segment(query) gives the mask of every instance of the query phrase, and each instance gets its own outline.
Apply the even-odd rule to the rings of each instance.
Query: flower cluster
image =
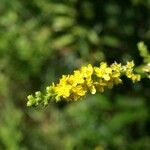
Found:
[[[94,67],[90,64],[86,66],[81,67],[79,70],[75,70],[73,74],[69,75],[63,75],[62,77],[57,84],[52,83],[52,85],[46,88],[46,94],[43,94],[39,91],[35,93],[35,96],[31,95],[28,96],[28,101],[27,105],[30,106],[35,106],[41,103],[45,106],[49,103],[49,100],[54,100],[59,101],[63,100],[63,99],[68,101],[73,100],[77,100],[85,96],[87,92],[91,92],[89,93],[94,94],[98,91],[101,92],[108,88],[110,89],[115,85],[123,83],[121,78],[124,74],[127,78],[129,78],[134,82],[139,81],[140,79],[140,75],[136,74],[135,75],[133,71],[134,63],[132,60],[131,62],[127,62],[127,64],[126,65],[122,65],[115,62],[109,66],[106,62],[102,62],[99,67]]]

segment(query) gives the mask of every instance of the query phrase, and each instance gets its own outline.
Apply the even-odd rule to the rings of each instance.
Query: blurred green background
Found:
[[[63,74],[71,73],[74,69],[79,67],[84,64],[91,63],[97,66],[102,60],[111,63],[115,61],[124,63],[128,60],[134,60],[137,66],[142,64],[142,60],[137,49],[137,42],[143,40],[150,48],[150,0],[60,0],[0,0],[0,150],[150,150],[150,80],[145,78],[141,82],[134,85],[129,81],[125,79],[125,84],[100,94],[93,96],[88,95],[85,99],[80,101],[67,103],[63,102],[59,103],[51,103],[47,108],[26,108],[26,96],[38,90],[42,90],[53,81],[57,82],[59,77]]]

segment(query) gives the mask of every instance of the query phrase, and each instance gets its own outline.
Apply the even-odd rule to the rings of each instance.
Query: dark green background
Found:
[[[59,77],[63,74],[71,73],[74,69],[79,67],[84,64],[91,63],[97,66],[102,60],[111,63],[115,61],[124,63],[129,60],[134,60],[137,66],[142,64],[142,60],[137,49],[137,42],[144,41],[150,47],[150,0],[0,0],[0,150],[95,150],[150,150],[150,83],[149,79],[144,79],[139,83],[133,84],[125,78],[123,85],[116,87],[101,94],[99,93],[93,96],[89,95],[83,100],[76,102],[64,103],[66,102],[56,103],[52,102],[47,108],[26,108],[26,98],[29,94],[38,90],[42,90],[53,81],[57,82]]]

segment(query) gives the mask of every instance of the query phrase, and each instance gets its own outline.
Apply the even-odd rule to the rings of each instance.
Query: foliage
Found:
[[[139,68],[139,70],[142,70],[139,72],[143,72],[147,73],[147,77],[149,77],[150,79],[150,74],[149,76],[150,72],[150,55],[149,51],[147,47],[144,43],[145,42],[139,42],[138,45],[137,44],[141,57],[143,57],[143,63]]]
[[[133,85],[130,81],[123,77],[124,85],[115,87],[111,90],[104,91],[103,95],[99,94],[91,96],[88,94],[84,101],[68,103],[63,102],[53,103],[44,109],[37,107],[33,109],[26,107],[26,95],[38,90],[42,91],[49,83],[57,81],[61,74],[67,74],[85,64],[90,63],[97,67],[100,61],[106,61],[109,65],[115,61],[119,63],[134,60],[136,66],[143,66],[147,65],[143,61],[143,56],[141,57],[136,46],[137,42],[142,41],[149,47],[150,35],[150,18],[149,14],[150,8],[150,0],[128,0],[124,1],[120,0],[109,1],[97,0],[93,1],[89,0],[14,0],[0,0],[0,115],[0,149],[17,150],[17,149],[30,150],[56,150],[60,149],[71,150],[77,149],[81,150],[86,149],[123,150],[127,149],[132,150],[150,150],[150,132],[149,128],[150,124],[150,102],[149,87],[150,83],[149,79],[142,77],[141,81]]]

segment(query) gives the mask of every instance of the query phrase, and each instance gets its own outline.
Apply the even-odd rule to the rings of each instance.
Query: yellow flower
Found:
[[[63,75],[61,79],[60,80],[60,81],[57,85],[53,87],[53,89],[57,95],[56,98],[56,100],[60,100],[62,98],[60,97],[64,98],[68,98],[70,95],[70,91],[72,87],[69,83],[68,85],[68,82],[69,76],[67,76]]]
[[[115,78],[119,77],[121,74],[121,64],[117,64],[116,62],[114,63],[110,66],[112,70],[112,77]]]
[[[84,96],[87,91],[88,90],[84,87],[80,85],[77,86],[72,88],[73,93],[80,96]]]
[[[100,67],[95,67],[94,69],[97,77],[102,78],[107,81],[111,80],[110,79],[110,75],[112,71],[112,70],[109,66],[108,68],[106,63],[102,63],[101,62]]]
[[[130,69],[126,70],[126,72],[125,73],[128,78],[132,78],[132,73],[133,75],[132,70],[128,70]]]
[[[93,68],[91,64],[89,64],[86,66],[81,67],[81,74],[86,78],[92,77],[91,76],[93,73]]]
[[[89,90],[90,90],[91,94],[95,94],[96,93],[96,89],[94,85],[91,84],[91,86],[88,86]]]
[[[104,88],[108,85],[101,79],[98,79],[100,80],[94,83],[96,88],[99,92],[104,92]]]
[[[126,68],[130,69],[134,67],[134,62],[132,61],[128,62],[127,63]]]
[[[85,80],[85,83],[89,90],[90,90],[91,94],[95,94],[96,93],[96,89],[94,85],[93,86],[93,82],[92,77],[94,69],[93,68],[91,64],[89,64],[86,66],[81,67],[80,72],[81,70],[81,73],[83,76]]]
[[[67,83],[69,78],[69,75],[62,75],[62,77],[59,82],[60,85],[63,85]]]
[[[123,81],[119,78],[116,78],[112,81],[114,81],[114,84],[121,84],[122,82]]]
[[[56,91],[57,97],[56,95],[56,100],[60,100],[61,96],[63,98],[68,98],[70,95],[70,91],[72,86],[70,85],[66,85],[60,86],[62,85],[57,85],[54,89],[55,93]]]
[[[133,82],[141,81],[139,80],[141,79],[140,75],[134,75],[133,73],[132,77],[131,77]]]
[[[74,86],[76,86],[78,84],[83,84],[84,83],[84,79],[82,74],[81,74],[79,70],[74,71],[74,74],[70,76],[69,80],[68,78],[68,82]]]

